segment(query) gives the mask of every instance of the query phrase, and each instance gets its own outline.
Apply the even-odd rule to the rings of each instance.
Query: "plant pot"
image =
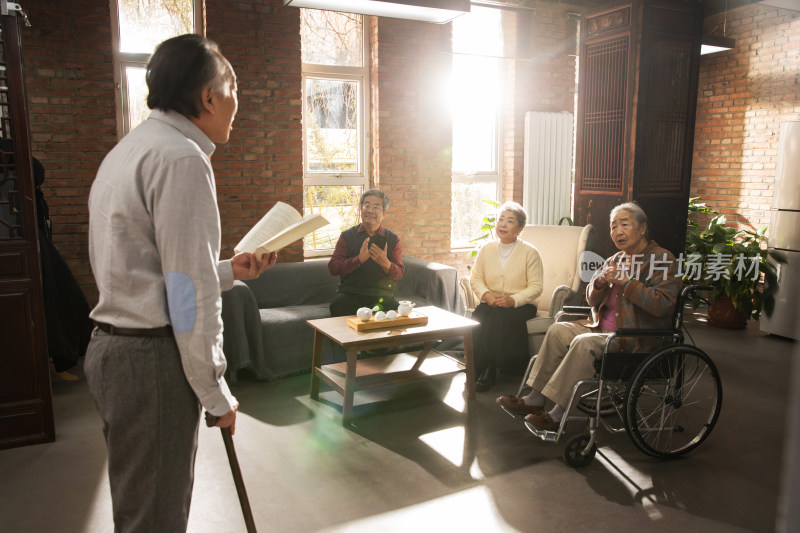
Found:
[[[729,297],[720,296],[709,305],[708,312],[709,323],[713,326],[726,329],[744,329],[749,321],[745,315],[734,307],[732,302]]]

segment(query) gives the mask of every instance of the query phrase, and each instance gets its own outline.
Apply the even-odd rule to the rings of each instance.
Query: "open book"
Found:
[[[310,233],[329,224],[328,220],[318,213],[304,217],[294,208],[284,202],[277,202],[233,249],[237,253],[243,252],[256,253],[259,260],[263,254],[279,250]]]

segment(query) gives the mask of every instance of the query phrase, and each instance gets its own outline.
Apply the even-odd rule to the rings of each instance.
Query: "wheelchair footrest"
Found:
[[[509,415],[514,418],[519,419],[524,419],[526,415],[527,414],[515,412],[508,409],[504,406],[500,405],[501,409]]]
[[[524,422],[526,428],[533,434],[545,442],[550,442],[557,443],[559,438],[559,433],[554,431],[541,430],[537,429],[534,425],[527,421]]]

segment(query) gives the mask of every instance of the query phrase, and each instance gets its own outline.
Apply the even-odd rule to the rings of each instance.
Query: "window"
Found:
[[[194,33],[196,28],[201,27],[199,2],[192,0],[110,0],[112,15],[112,33],[114,56],[115,83],[117,91],[117,115],[118,133],[121,138],[146,118],[150,111],[146,105],[147,89],[145,78],[146,65],[156,46],[161,42],[169,38],[186,33]]]
[[[301,8],[301,37],[302,59],[304,183],[304,214],[321,213],[332,223],[304,238],[304,248],[307,256],[328,254],[335,246],[341,231],[358,223],[359,219],[358,198],[367,185],[367,133],[366,128],[368,75],[364,18],[360,15]]]
[[[501,179],[500,156],[500,114],[502,95],[500,60],[503,45],[500,15],[500,10],[473,6],[470,13],[453,20],[453,71],[448,98],[452,105],[453,131],[452,172],[453,170],[451,240],[454,247],[470,247],[469,241],[482,233],[480,229],[482,218],[493,211],[494,207],[485,201],[498,202]]]

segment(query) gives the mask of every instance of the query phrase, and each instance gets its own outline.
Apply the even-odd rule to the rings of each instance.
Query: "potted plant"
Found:
[[[713,215],[706,229],[702,229],[690,217],[687,223],[686,252],[683,271],[684,279],[713,286],[708,313],[710,324],[720,327],[744,328],[750,318],[759,319],[762,308],[769,316],[774,308],[778,283],[775,263],[786,263],[785,255],[767,248],[766,226],[756,231],[727,226],[727,218],[699,202],[699,196],[689,200],[689,214],[700,213]]]
[[[481,220],[481,233],[478,237],[468,240],[474,246],[469,255],[470,259],[474,259],[477,255],[481,247],[495,238],[494,230],[496,223],[496,210],[499,204],[497,202],[489,200],[481,200],[481,201],[490,205],[495,209]],[[471,270],[472,266],[469,264],[466,269]]]

